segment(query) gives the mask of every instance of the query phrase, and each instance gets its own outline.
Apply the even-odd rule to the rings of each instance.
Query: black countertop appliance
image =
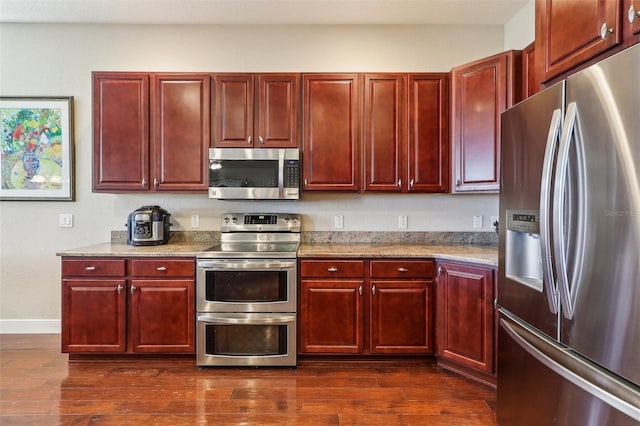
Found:
[[[143,246],[150,245],[159,245],[168,243],[170,235],[170,228],[172,225],[170,221],[171,215],[167,210],[155,205],[143,206],[129,214],[127,225],[127,244]]]

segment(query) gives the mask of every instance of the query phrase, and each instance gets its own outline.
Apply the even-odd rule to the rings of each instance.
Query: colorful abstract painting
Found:
[[[0,101],[0,142],[1,146],[0,173],[0,200],[73,200],[73,178],[72,97],[56,98],[10,98],[2,97]]]

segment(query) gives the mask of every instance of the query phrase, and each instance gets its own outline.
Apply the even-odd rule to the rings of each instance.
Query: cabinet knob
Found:
[[[120,294],[121,294],[123,290],[123,286],[119,284],[118,286],[117,284],[117,293]]]
[[[456,181],[456,187],[460,187],[461,185],[461,181],[462,180],[458,179]]]
[[[638,16],[639,18],[640,16],[640,12],[637,12],[635,6],[632,4],[629,9],[627,14],[628,22],[632,24]]]
[[[403,273],[408,271],[408,269],[403,267],[399,267],[398,270],[399,272]]]
[[[602,39],[605,39],[608,35],[613,33],[614,31],[614,29],[613,28],[609,28],[607,24],[605,23],[602,24],[602,25],[600,34]]]
[[[134,285],[131,285],[130,289],[130,293],[133,295],[135,291],[138,288]]]
[[[439,266],[441,267],[438,267],[438,269],[437,273],[438,277],[443,273],[444,273],[444,271],[443,267]]]
[[[410,188],[413,188],[414,186],[414,179],[411,179],[409,184]]]
[[[372,287],[372,295],[374,295],[375,297],[376,293],[376,287],[374,284]]]
[[[147,182],[145,178],[144,177],[141,183],[141,186],[144,187],[145,187]]]
[[[88,271],[95,271],[96,269],[96,267],[94,266],[89,266],[85,267],[85,270]]]
[[[168,269],[164,266],[160,266],[156,268],[158,272],[159,271],[165,271]]]
[[[253,140],[251,136],[250,135],[247,139],[247,143],[250,144],[254,143],[253,142]]]
[[[157,188],[159,183],[157,179],[158,178],[154,178],[154,187]]]
[[[402,184],[402,180],[400,179],[398,179],[397,183],[397,187],[400,188],[401,188]]]
[[[260,144],[264,144],[264,140],[261,135],[260,137],[259,135],[259,142]]]
[[[331,267],[326,270],[329,272],[337,272],[338,270],[339,269],[335,267]]]
[[[361,286],[359,286],[358,291],[359,291],[359,295],[362,296],[363,294],[363,287]]]

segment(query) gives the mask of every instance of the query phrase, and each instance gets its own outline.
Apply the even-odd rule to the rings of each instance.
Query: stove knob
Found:
[[[233,217],[232,220],[234,224],[237,223],[237,218],[235,217]]]
[[[230,221],[229,217],[225,217],[224,220],[225,223],[229,223]]]

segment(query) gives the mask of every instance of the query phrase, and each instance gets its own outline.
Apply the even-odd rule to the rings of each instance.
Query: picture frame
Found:
[[[73,97],[9,97],[1,96],[0,101],[0,201],[75,201],[74,178],[74,146]]]

